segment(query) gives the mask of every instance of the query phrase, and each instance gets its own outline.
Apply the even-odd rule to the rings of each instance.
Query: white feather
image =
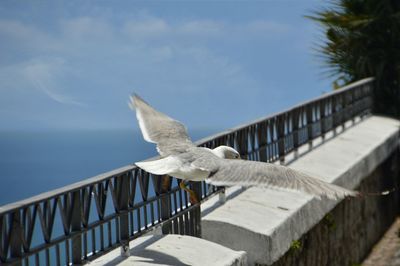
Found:
[[[130,96],[130,99],[131,101],[129,105],[132,110],[135,110],[136,108],[136,116],[144,139],[148,142],[152,143],[156,143],[155,141],[150,138],[149,134],[144,122],[144,118],[140,109],[134,107],[136,106],[134,97]]]
[[[168,156],[168,157],[161,159],[150,161],[146,161],[138,162],[134,163],[139,167],[150,173],[158,175],[170,174],[177,171],[182,165],[182,162],[175,157],[173,156]]]

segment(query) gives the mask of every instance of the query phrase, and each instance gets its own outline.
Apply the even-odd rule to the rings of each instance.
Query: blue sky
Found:
[[[71,1],[19,1],[1,0],[0,8],[0,130],[30,130],[55,129],[59,130],[137,128],[137,123],[127,104],[129,94],[136,92],[158,109],[183,122],[190,128],[205,128],[226,129],[281,110],[330,90],[332,82],[321,75],[321,63],[312,51],[321,36],[319,28],[312,22],[302,17],[323,5],[322,1],[301,0],[285,1]]]

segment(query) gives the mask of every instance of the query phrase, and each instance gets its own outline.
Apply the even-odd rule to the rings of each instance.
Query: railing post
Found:
[[[309,148],[313,147],[312,146],[313,138],[313,108],[311,104],[310,104],[306,106],[306,109],[307,129]]]
[[[199,206],[196,206],[194,211],[192,212],[194,221],[192,221],[192,224],[194,224],[195,228],[194,232],[196,237],[201,237],[201,209],[200,204],[197,205]],[[201,182],[191,182],[191,189],[194,191],[198,198],[198,200],[200,203],[202,196],[202,189]]]
[[[340,117],[340,122],[342,129],[342,131],[345,130],[346,114],[348,112],[347,107],[347,101],[346,92],[344,92],[344,93],[340,95],[340,99],[342,110],[341,108]]]
[[[352,124],[354,125],[355,123],[356,105],[355,107],[355,92],[357,88],[353,88],[355,89],[349,91],[350,98],[351,114],[350,112]]]
[[[338,106],[337,95],[335,95],[334,97],[333,95],[332,102],[331,112],[332,120],[332,128],[334,136],[336,136],[337,133],[338,119],[337,115],[338,116],[337,112],[338,110]]]
[[[277,130],[278,148],[278,153],[279,159],[281,164],[284,164],[285,158],[285,118],[283,115],[279,115],[281,116],[278,116],[276,122]]]
[[[371,113],[373,112],[375,108],[375,103],[374,92],[376,89],[376,85],[375,87],[376,82],[369,82],[371,83],[367,84],[365,90],[366,90],[365,95],[366,93],[368,109],[369,113]]]
[[[10,254],[12,259],[19,259],[16,263],[12,264],[18,266],[22,265],[21,259],[22,253],[22,239],[21,241],[22,233],[21,216],[19,210],[14,211],[10,216],[10,225],[12,229],[10,237]]]
[[[299,138],[299,124],[300,114],[300,110],[301,109],[297,108],[292,112],[292,123],[293,137],[293,141],[294,157],[297,158],[298,156]]]
[[[77,233],[72,239],[72,264],[82,264],[82,235],[80,234],[81,230],[81,204],[82,204],[80,195],[80,191],[78,190],[79,191],[74,191],[72,194],[72,202],[71,209],[72,207],[71,228],[71,232],[73,233]]]
[[[126,257],[130,257],[129,242],[129,222],[128,211],[129,195],[130,181],[129,174],[125,174],[120,177],[119,198],[119,210],[121,213],[119,220],[120,231],[120,236],[121,252],[121,256]]]
[[[257,132],[257,138],[259,153],[259,160],[263,162],[265,162],[268,160],[267,151],[267,127],[266,122],[262,122],[261,124],[260,122]]]
[[[326,101],[325,99],[321,99],[319,106],[320,115],[320,119],[321,133],[322,140],[325,140],[326,126],[326,112]]]
[[[171,177],[167,175],[161,176],[162,180],[161,185],[160,204],[161,220],[164,221],[169,219],[171,215],[171,206],[170,197],[168,193],[170,189],[171,180],[170,182]],[[164,234],[168,234],[172,231],[170,229],[171,227],[169,223],[167,223],[162,225],[162,233]]]
[[[242,159],[249,159],[247,158],[248,150],[248,129],[242,129],[238,131],[236,135],[237,139],[237,145],[238,145],[237,149],[241,156],[245,155],[247,157]]]

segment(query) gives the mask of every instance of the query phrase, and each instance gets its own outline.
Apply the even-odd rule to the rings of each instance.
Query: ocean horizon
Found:
[[[83,180],[157,155],[155,144],[145,142],[140,132],[133,129],[118,129],[114,130],[47,130],[37,131],[33,130],[25,131],[0,131],[0,178],[1,182],[0,191],[0,206],[21,200]],[[195,141],[221,131],[214,129],[197,129],[189,132],[191,138]]]

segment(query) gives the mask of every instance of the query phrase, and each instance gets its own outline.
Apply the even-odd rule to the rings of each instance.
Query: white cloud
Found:
[[[288,28],[278,23],[260,20],[240,23],[202,19],[174,21],[148,16],[118,22],[88,16],[59,20],[51,31],[16,21],[0,21],[0,37],[6,36],[7,46],[11,51],[13,46],[20,46],[22,51],[30,51],[15,62],[0,65],[0,90],[8,86],[7,95],[16,95],[11,88],[29,91],[29,95],[36,93],[63,105],[86,106],[98,116],[110,114],[127,94],[131,93],[132,86],[155,93],[160,97],[172,97],[194,93],[199,101],[235,94],[243,95],[243,88],[258,88],[259,84],[248,70],[227,53],[223,53],[213,47],[228,47],[239,40],[244,42],[269,33],[280,34],[287,34]],[[0,54],[8,54],[8,50],[1,50]],[[31,99],[20,99],[27,101]]]
[[[54,49],[54,39],[47,33],[35,27],[18,21],[10,20],[0,20],[0,38],[1,42],[10,44],[11,48],[20,47],[24,47],[24,52],[41,51],[47,51]],[[0,52],[0,56],[8,51],[2,49]]]
[[[64,39],[68,39],[68,38],[85,40],[97,38],[100,38],[104,40],[108,39],[112,39],[114,34],[114,28],[107,22],[97,18],[89,17],[80,17],[66,20],[62,20],[60,24],[61,26],[63,37]]]
[[[225,24],[224,23],[211,20],[191,20],[193,21],[188,21],[179,25],[176,27],[176,31],[181,34],[199,35],[202,36],[211,35],[215,35],[219,34],[223,32],[225,28]]]
[[[257,34],[261,35],[266,34],[287,34],[292,29],[289,25],[275,21],[265,20],[253,20],[241,24],[229,22],[206,19],[196,20],[188,20],[172,23],[160,18],[147,16],[145,19],[139,20],[127,20],[122,28],[122,33],[135,41],[152,40],[156,38],[177,42],[192,38],[192,40],[200,40],[210,38],[226,39],[227,37],[239,39],[245,39],[252,35]]]
[[[63,104],[67,104],[81,106],[85,106],[85,104],[75,100],[71,97],[61,93],[60,90],[60,85],[58,84],[56,75],[60,73],[60,69],[65,64],[64,60],[58,58],[50,60],[37,60],[30,62],[22,69],[23,73],[27,80],[33,86],[39,91],[43,93],[53,100],[59,103]]]
[[[261,33],[265,34],[272,33],[276,34],[277,33],[287,33],[291,29],[289,25],[281,23],[275,21],[261,20],[253,20],[255,21],[251,21],[244,26],[242,30],[247,30],[253,32]]]
[[[126,22],[123,28],[123,32],[129,36],[133,38],[140,38],[153,37],[157,36],[158,37],[163,36],[171,31],[170,27],[167,22],[161,19],[153,18],[148,18],[142,21],[138,20],[133,20]]]

